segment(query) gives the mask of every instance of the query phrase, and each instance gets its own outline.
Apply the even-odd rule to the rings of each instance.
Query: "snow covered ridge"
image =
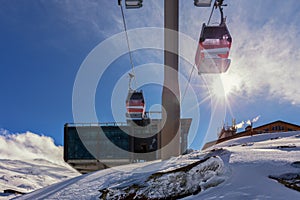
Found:
[[[22,193],[28,193],[61,181],[66,180],[75,176],[78,176],[78,173],[70,169],[60,165],[41,159],[37,159],[24,161],[16,160],[0,159],[0,200],[2,196],[7,196],[4,192],[6,190],[11,190],[16,191]]]
[[[24,133],[12,134],[5,130],[0,130],[0,199],[7,199],[11,197],[3,190],[12,191],[16,191],[20,193],[28,193],[33,191],[50,185],[79,175],[78,173],[63,161],[63,154],[62,147],[55,145],[53,139],[49,137],[39,135],[29,132]]]
[[[195,194],[201,193],[211,187],[215,187],[225,181],[227,177],[223,162],[219,157],[208,157],[198,154],[192,155],[186,155],[164,161],[155,161],[121,166],[107,169],[73,178],[64,182],[58,183],[29,194],[20,197],[17,199],[105,199],[134,199],[133,195],[138,199],[175,199]],[[132,188],[132,193],[127,190]]]
[[[214,187],[225,181],[225,177],[223,176],[224,170],[223,161],[218,157],[209,157],[202,160],[197,161],[191,164],[178,168],[172,170],[157,172],[153,174],[145,181],[139,180],[134,183],[131,183],[131,185],[123,184],[119,184],[113,185],[108,188],[100,189],[101,194],[100,199],[114,200],[133,199],[149,199],[147,200],[156,199],[176,199],[199,193],[211,187]]]
[[[175,199],[181,197],[185,200],[203,199],[208,200],[214,199],[231,200],[249,199],[270,200],[282,200],[287,199],[292,200],[296,200],[300,199],[300,192],[294,188],[299,187],[300,163],[300,132],[287,132],[285,133],[279,133],[265,134],[239,138],[234,140],[221,143],[205,151],[198,151],[182,156],[170,159],[166,161],[156,161],[144,163],[140,163],[116,167],[76,177],[41,189],[32,193],[19,197],[19,199],[80,199],[84,200],[97,199],[125,199],[126,195],[131,194],[127,199],[137,198],[144,199],[142,195],[147,195],[145,199]],[[199,164],[194,166],[193,163]]]

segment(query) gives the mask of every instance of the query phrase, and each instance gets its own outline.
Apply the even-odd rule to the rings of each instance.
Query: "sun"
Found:
[[[224,74],[220,74],[219,77],[214,76],[210,76],[208,81],[206,83],[208,87],[209,91],[209,96],[215,104],[216,105],[223,105],[230,113],[232,117],[233,115],[232,105],[234,105],[235,99],[235,97],[239,96],[239,92],[241,88],[241,83],[242,83],[241,79],[238,75],[231,73],[232,74],[226,73]]]
[[[225,97],[229,95],[234,92],[234,90],[238,84],[238,80],[233,77],[227,74],[221,74],[220,77],[223,85],[224,93]]]
[[[225,100],[237,91],[240,87],[241,83],[240,78],[233,74],[226,73],[224,74],[220,74],[220,78],[218,79],[214,79],[212,82],[211,86],[211,90],[212,96],[214,96],[218,98],[225,99]]]

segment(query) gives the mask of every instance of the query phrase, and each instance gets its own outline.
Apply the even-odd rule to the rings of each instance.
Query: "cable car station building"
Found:
[[[75,124],[67,123],[64,127],[64,160],[74,168],[81,173],[86,173],[111,167],[138,162],[143,162],[161,159],[160,151],[161,147],[161,119],[151,119],[150,124],[144,127],[129,124],[131,123],[107,123],[85,124]],[[192,119],[188,118],[186,119],[181,119],[181,142],[180,144],[181,154],[183,154],[187,148],[188,134]],[[87,149],[93,149],[93,154]],[[114,147],[112,149],[112,142]]]

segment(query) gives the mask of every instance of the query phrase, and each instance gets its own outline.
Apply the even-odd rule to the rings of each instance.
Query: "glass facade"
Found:
[[[94,156],[91,155],[82,142],[77,132],[76,127],[65,127],[65,147],[64,154],[65,160],[78,159],[95,159]],[[87,135],[91,135],[93,134],[89,134]],[[66,132],[67,130],[67,134]]]
[[[85,173],[99,169],[104,169],[104,168],[137,162],[156,160],[161,158],[159,149],[161,145],[161,133],[160,120],[153,119],[148,126],[140,127],[135,125],[120,123],[88,124],[65,124],[64,129],[64,160],[80,172]],[[191,119],[181,119],[181,148],[184,153],[187,147],[187,139],[189,128],[191,123]]]
[[[65,145],[64,160],[74,160],[79,159],[83,160],[90,159],[120,159],[129,157],[130,137],[125,133],[117,126],[97,127],[86,126],[80,127],[71,127],[65,126],[65,135],[64,139]],[[113,142],[118,148],[111,148]],[[125,151],[120,151],[119,148],[124,150]],[[83,145],[82,139],[84,141]]]

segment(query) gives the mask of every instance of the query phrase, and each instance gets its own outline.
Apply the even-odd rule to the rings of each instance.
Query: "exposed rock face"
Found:
[[[214,187],[225,181],[224,180],[226,179],[222,176],[224,172],[223,167],[223,161],[218,157],[208,157],[208,158],[194,162],[194,163],[175,169],[167,171],[158,172],[149,176],[147,180],[143,182],[136,184],[128,185],[124,187],[113,186],[109,188],[104,188],[99,191],[103,194],[99,197],[102,199],[119,199],[123,200],[132,199],[148,199],[152,200],[161,199],[175,199],[185,197],[191,195],[196,194],[207,189],[207,188]]]
[[[289,188],[293,189],[300,192],[300,173],[287,173],[279,176],[269,176],[269,178],[273,179],[284,185]],[[291,165],[296,168],[300,168],[300,161],[295,161],[297,162],[293,162]]]

